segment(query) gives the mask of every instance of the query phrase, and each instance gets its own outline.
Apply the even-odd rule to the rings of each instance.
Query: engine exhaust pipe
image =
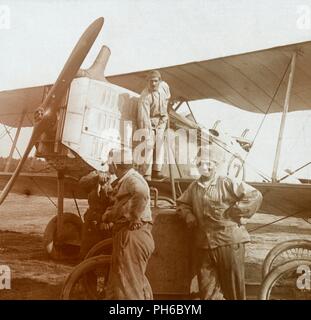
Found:
[[[87,77],[94,80],[103,81],[107,81],[104,74],[107,63],[111,53],[110,49],[106,46],[102,46],[102,47],[94,62],[90,68],[86,69],[79,69],[79,70],[76,77]]]

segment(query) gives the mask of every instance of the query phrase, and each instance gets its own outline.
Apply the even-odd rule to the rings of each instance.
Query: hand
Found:
[[[108,207],[104,213],[103,215],[102,213],[101,221],[106,223],[111,222],[113,215],[114,209],[111,205],[110,207]]]
[[[102,230],[107,231],[112,229],[114,224],[111,222],[107,223],[101,223],[100,226],[100,230]]]
[[[109,182],[101,186],[101,189],[104,194],[107,198],[110,198],[113,192],[113,189],[110,183]]]
[[[98,172],[98,180],[99,184],[104,185],[109,181],[110,177],[108,173],[106,172]]]
[[[240,220],[240,225],[246,225],[247,224],[249,219],[247,218],[245,218],[241,217]]]
[[[240,225],[246,225],[249,219],[250,218],[244,217],[241,215],[241,211],[238,209],[233,207],[231,208],[225,212],[225,217],[232,220]]]
[[[130,229],[128,230],[136,230],[140,229],[143,224],[144,223],[140,220],[133,220],[135,221],[131,221],[128,228]]]
[[[186,224],[189,229],[193,228],[197,226],[197,221],[195,217],[191,214],[188,214],[186,217],[186,221],[185,219]]]

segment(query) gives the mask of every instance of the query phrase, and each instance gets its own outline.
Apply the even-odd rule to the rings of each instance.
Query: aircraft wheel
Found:
[[[311,295],[310,288],[308,288],[308,284],[310,287],[310,276],[311,260],[307,259],[307,260],[301,259],[303,260],[290,261],[278,266],[271,271],[266,277],[262,283],[259,295],[259,300],[266,300],[295,299],[304,300],[311,299]],[[303,279],[299,279],[299,277],[303,277]],[[308,279],[304,279],[304,277],[308,277]],[[298,269],[302,267],[301,271]]]
[[[106,295],[106,288],[108,280],[111,262],[111,256],[107,255],[99,255],[85,260],[75,267],[66,280],[63,287],[60,298],[63,300],[85,300],[94,299],[96,300],[105,299]],[[87,287],[85,287],[85,278],[90,280]]]
[[[283,242],[275,246],[268,254],[265,259],[263,263],[262,270],[262,279],[264,279],[269,272],[275,268],[275,267],[288,261],[296,260],[309,259],[311,260],[311,241],[305,240],[299,240],[295,239],[297,240],[292,240]]]
[[[84,260],[101,255],[109,255],[109,257],[112,253],[112,238],[108,238],[108,239],[103,240],[98,243],[91,248],[85,257]],[[89,296],[94,298],[94,294],[97,280],[96,274],[95,276],[94,273],[89,272],[83,276],[83,285],[88,295]]]
[[[79,257],[82,232],[82,222],[80,218],[76,215],[72,213],[65,212],[63,215],[63,232],[61,244],[57,244],[56,236],[57,234],[57,216],[53,217],[49,222],[45,230],[43,240],[45,249],[48,254],[51,258],[56,260],[67,259],[75,259]]]

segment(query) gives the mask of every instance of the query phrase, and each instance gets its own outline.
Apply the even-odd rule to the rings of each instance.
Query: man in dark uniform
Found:
[[[89,207],[84,215],[84,222],[82,230],[82,238],[80,252],[80,258],[83,259],[88,252],[96,243],[109,237],[111,237],[111,233],[108,227],[106,231],[100,230],[100,226],[103,214],[110,203],[109,193],[112,191],[110,183],[110,174],[94,170],[85,176],[80,179],[79,184],[88,194],[88,201]]]
[[[220,299],[241,300],[246,299],[245,290],[244,260],[245,256],[245,243],[250,241],[249,235],[244,225],[248,219],[259,209],[262,199],[261,192],[244,182],[236,181],[228,177],[219,176],[217,168],[224,159],[224,150],[214,144],[201,149],[201,154],[197,162],[198,169],[201,175],[199,179],[192,183],[177,201],[177,212],[184,220],[189,228],[193,229],[195,240],[195,269],[198,280],[200,299],[222,300]]]

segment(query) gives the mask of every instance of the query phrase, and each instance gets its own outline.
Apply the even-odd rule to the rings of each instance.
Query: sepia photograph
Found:
[[[91,300],[120,301],[109,309],[109,315],[159,316],[166,314],[203,315],[203,300],[311,300],[311,0],[158,0],[42,0],[0,0],[0,300]],[[153,310],[122,305],[123,300],[154,300]],[[156,301],[176,301],[169,309]]]

